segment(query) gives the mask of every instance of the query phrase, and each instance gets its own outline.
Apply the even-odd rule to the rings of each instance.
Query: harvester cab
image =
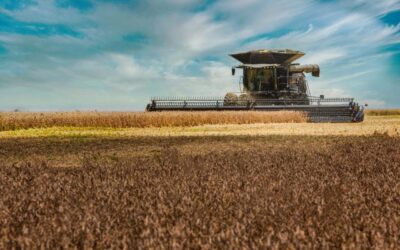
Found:
[[[319,77],[320,70],[318,65],[303,65],[295,64],[292,62],[305,54],[301,52],[290,50],[260,50],[242,53],[232,54],[231,56],[243,64],[237,66],[232,69],[233,75],[236,71],[236,68],[243,70],[243,75],[240,79],[240,88],[241,92],[237,99],[264,99],[275,100],[284,99],[293,100],[294,104],[308,104],[308,99],[310,93],[305,73],[311,73],[314,77]],[[225,100],[230,101],[235,98],[235,93],[227,93]]]
[[[307,72],[313,76],[318,78],[320,74],[320,69],[318,65],[314,64],[301,65],[293,62],[306,54],[302,52],[288,49],[282,50],[258,50],[232,54],[230,55],[242,64],[232,68],[232,75],[236,74],[236,69],[243,69],[243,74],[240,79],[240,93],[228,92],[224,98],[208,97],[197,97],[193,98],[179,97],[153,97],[145,110],[150,111],[184,110],[193,111],[218,110],[252,110],[269,111],[286,110],[299,111],[307,113],[310,121],[317,122],[358,122],[363,121],[364,117],[363,107],[354,102],[354,98],[324,98],[323,95],[316,97],[311,96],[306,77]]]

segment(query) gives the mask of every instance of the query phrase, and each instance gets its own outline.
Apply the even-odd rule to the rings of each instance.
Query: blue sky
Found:
[[[290,48],[307,53],[299,62],[320,64],[321,78],[308,77],[312,95],[324,94],[330,97],[352,97],[375,108],[400,107],[400,0],[361,0],[345,1],[283,0],[279,1],[257,0],[238,1],[228,0],[154,0],[150,1],[116,0],[0,0],[0,110],[143,110],[151,96],[222,96],[229,91],[238,91],[238,78],[230,76],[230,67],[239,64],[227,55],[232,52],[264,48]]]

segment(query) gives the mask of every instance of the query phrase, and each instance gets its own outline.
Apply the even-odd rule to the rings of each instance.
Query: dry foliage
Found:
[[[94,248],[213,248],[358,248],[395,249],[400,246],[400,139],[384,136],[362,137],[227,137],[184,138],[78,139],[0,139],[0,248]],[[73,167],[61,167],[64,162],[69,162]]]
[[[207,124],[241,124],[264,123],[304,122],[308,119],[304,113],[288,111],[266,112],[249,111],[231,112],[208,111],[206,112],[110,112],[62,112],[28,113],[20,112],[0,113],[0,131],[33,128],[42,128],[58,126],[75,127],[112,127],[114,128],[141,127],[195,126]]]
[[[400,115],[400,109],[368,109],[365,111],[367,115],[374,116],[387,116]]]

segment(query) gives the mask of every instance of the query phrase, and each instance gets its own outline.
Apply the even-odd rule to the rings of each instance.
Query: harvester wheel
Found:
[[[233,106],[237,104],[238,100],[238,96],[235,94],[231,92],[229,92],[225,95],[224,102],[224,106]]]
[[[245,94],[241,94],[238,98],[238,105],[242,106],[246,106],[252,104],[253,102],[253,101],[250,97],[249,95]]]

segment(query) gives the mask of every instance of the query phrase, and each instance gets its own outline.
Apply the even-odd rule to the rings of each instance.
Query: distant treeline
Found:
[[[385,116],[396,115],[400,115],[400,109],[367,109],[366,112],[367,115],[374,116]]]

